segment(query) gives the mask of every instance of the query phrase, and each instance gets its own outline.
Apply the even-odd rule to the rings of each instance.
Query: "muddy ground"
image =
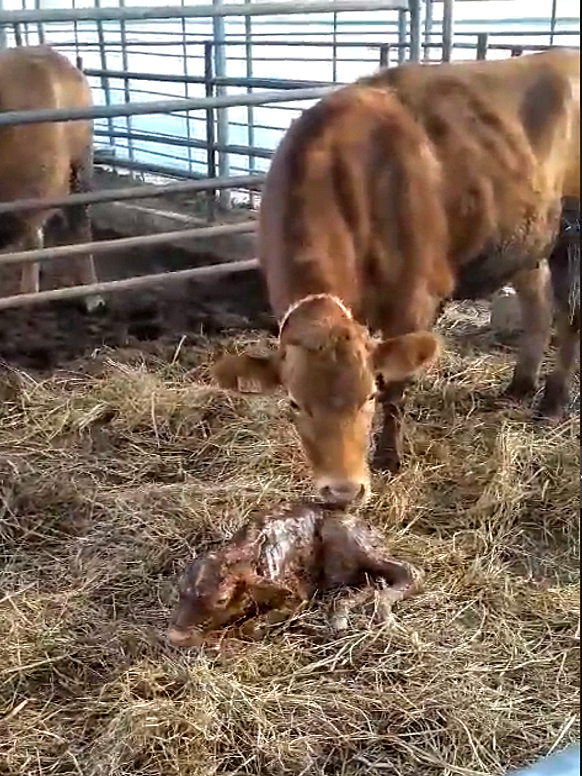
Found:
[[[59,368],[103,346],[114,347],[136,346],[145,342],[165,343],[178,341],[185,335],[192,344],[205,335],[256,328],[274,329],[274,322],[269,312],[266,294],[261,277],[255,272],[244,272],[210,281],[182,281],[130,291],[117,292],[108,296],[108,305],[105,311],[88,316],[78,300],[58,302],[0,311],[0,358],[12,365],[35,371],[44,372]],[[166,270],[178,270],[213,261],[212,257],[194,257],[190,253],[157,248],[147,250],[139,249],[105,257],[98,262],[98,276],[103,280],[158,271],[161,263]],[[45,269],[42,284],[42,290],[68,284],[63,267],[55,264],[50,270]],[[17,275],[3,271],[0,281],[1,296],[9,295],[17,282]],[[112,236],[103,234],[102,240]]]

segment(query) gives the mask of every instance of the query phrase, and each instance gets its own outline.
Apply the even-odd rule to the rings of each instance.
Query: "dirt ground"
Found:
[[[317,602],[255,643],[231,639],[220,655],[171,649],[163,639],[176,597],[176,579],[190,557],[223,540],[253,514],[309,491],[308,473],[281,396],[245,397],[222,392],[209,379],[209,366],[219,351],[257,341],[272,324],[259,277],[238,275],[218,283],[118,294],[103,317],[88,317],[70,303],[0,313],[0,408],[0,776],[499,776],[579,738],[579,512],[580,432],[578,403],[571,418],[552,428],[537,424],[529,407],[504,405],[496,399],[509,378],[515,350],[496,341],[488,329],[488,305],[452,305],[439,325],[448,341],[447,353],[410,393],[407,405],[406,467],[396,479],[377,473],[365,517],[384,532],[395,555],[415,563],[426,575],[422,594],[398,607],[391,622],[374,624],[367,609],[354,613],[347,636],[333,635]]]
[[[262,280],[257,273],[244,273],[203,283],[191,281],[169,284],[109,295],[107,310],[88,316],[77,301],[45,304],[22,309],[0,310],[0,357],[14,365],[43,372],[59,367],[100,347],[134,346],[144,342],[161,344],[172,341],[186,333],[192,344],[200,334],[210,335],[227,330],[242,331],[253,326],[273,330],[274,322],[270,313]],[[109,279],[120,275],[117,264],[123,265],[125,276],[144,274],[157,264],[158,249],[134,250],[100,259],[98,266],[99,278]],[[163,252],[163,267],[168,270],[181,270],[205,261],[201,258],[174,250]],[[43,276],[43,290],[69,283],[63,264],[55,264]],[[17,288],[18,274],[4,270],[0,277],[1,295],[9,295]]]

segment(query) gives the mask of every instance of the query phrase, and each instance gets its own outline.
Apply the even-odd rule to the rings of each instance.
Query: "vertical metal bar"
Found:
[[[207,155],[207,178],[212,179],[217,177],[216,160],[215,113],[214,108],[206,108],[206,133]],[[208,99],[214,96],[214,49],[213,42],[207,40],[204,44],[204,66],[205,88],[205,95]],[[209,190],[206,195],[207,199],[207,214],[209,221],[215,220],[216,212],[216,190]]]
[[[442,60],[445,62],[451,62],[454,44],[454,0],[443,0],[443,13],[442,34],[443,38],[442,43]]]
[[[379,51],[379,64],[380,68],[385,68],[389,66],[390,58],[390,44],[381,44]]]
[[[406,61],[406,55],[408,31],[408,13],[405,11],[398,11],[398,61],[400,65]]]
[[[127,39],[126,20],[120,19],[120,39],[122,63],[122,70],[126,73],[130,70],[127,49]],[[134,159],[134,149],[132,135],[132,118],[128,115],[125,121],[128,138],[127,144],[128,153],[130,161]],[[123,80],[124,86],[124,96],[126,104],[131,103],[131,91],[129,78],[126,75]],[[119,6],[123,8],[126,4],[125,0],[119,0]]]
[[[332,26],[333,24],[332,47],[332,80],[335,84],[337,82],[338,62],[338,20],[338,16],[337,12],[334,12]]]
[[[421,11],[422,7],[422,0],[409,0],[410,32],[410,60],[414,62],[419,62],[421,58],[422,43],[421,38],[422,15]]]
[[[73,23],[73,30],[75,45],[75,52],[78,57],[79,55],[79,31],[78,22],[75,20]],[[72,7],[74,10],[77,6],[76,0],[72,0]]]
[[[39,43],[45,45],[46,41],[43,24],[39,21],[37,24],[37,31]],[[41,10],[41,0],[35,0],[34,5],[36,11]]]
[[[230,161],[228,151],[224,150],[229,143],[229,117],[228,108],[221,108],[217,110],[217,121],[216,136],[218,145],[222,148],[218,153],[218,174],[222,177],[230,177]],[[214,76],[218,79],[227,76],[225,36],[225,17],[213,17],[212,23],[213,29],[214,63]],[[230,192],[222,189],[219,195],[220,204],[224,208],[228,208],[230,204]],[[217,84],[216,96],[227,95],[227,87]],[[223,0],[212,0],[213,6],[219,6],[223,4]]]
[[[248,79],[253,78],[253,57],[252,34],[252,16],[246,16],[244,21],[245,27],[245,61],[246,65],[245,74]],[[247,145],[252,149],[255,145],[254,110],[253,106],[247,106]],[[249,153],[248,162],[249,173],[253,173],[256,166],[256,157]],[[256,195],[254,191],[249,191],[249,206],[254,209],[256,201]],[[253,88],[247,86],[247,93],[253,93]],[[244,0],[249,3],[253,0]]]
[[[24,23],[22,28],[23,30],[23,37],[26,45],[30,45],[30,35],[28,23]],[[21,7],[24,11],[26,8],[26,0],[21,0]]]
[[[7,25],[2,23],[0,26],[0,49],[3,49],[7,47]],[[4,11],[4,0],[0,0],[0,11]]]
[[[480,33],[477,37],[477,60],[484,60],[487,58],[488,44],[488,33]]]
[[[20,23],[16,23],[13,25],[15,42],[16,46],[23,46],[22,26]]]
[[[550,45],[554,46],[555,35],[557,23],[557,0],[552,0],[552,7],[550,27]]]
[[[106,40],[102,21],[96,21],[101,70],[105,73],[107,72]],[[105,74],[100,77],[101,83],[101,87],[104,93],[105,102],[106,106],[111,106],[111,96],[110,83],[109,79]],[[107,118],[107,123],[109,134],[109,144],[115,149],[116,143],[113,135],[114,131],[114,118]],[[96,9],[101,7],[101,0],[94,0]]]
[[[425,45],[423,60],[430,61],[432,52],[432,40],[434,0],[426,0],[424,37]]]
[[[187,21],[185,17],[181,19],[182,41],[182,48],[183,70],[185,76],[189,75],[188,62],[187,27]],[[188,168],[189,172],[193,172],[193,150],[191,142],[192,138],[191,119],[191,114],[189,110],[186,113],[186,136],[188,143],[188,147],[187,151],[188,157]],[[186,99],[190,96],[189,84],[185,81],[184,86],[184,95]],[[181,6],[185,8],[186,0],[181,0]]]

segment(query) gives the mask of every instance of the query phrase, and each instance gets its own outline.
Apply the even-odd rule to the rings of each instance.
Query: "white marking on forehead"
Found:
[[[293,303],[288,309],[281,320],[279,327],[279,338],[281,335],[284,327],[292,313],[303,305],[313,300],[320,299],[328,299],[337,305],[348,318],[349,320],[353,320],[353,314],[345,304],[339,298],[334,295],[326,293],[315,294],[309,295]]]

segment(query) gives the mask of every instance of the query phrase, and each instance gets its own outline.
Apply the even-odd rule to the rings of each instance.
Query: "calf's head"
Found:
[[[173,616],[167,638],[171,644],[178,647],[202,646],[206,634],[241,618],[252,606],[253,602],[249,596],[244,566],[226,563],[220,555],[208,554],[192,560],[179,583],[179,601]]]
[[[419,372],[437,356],[439,340],[429,332],[419,332],[374,342],[365,328],[359,325],[340,301],[328,295],[317,295],[305,299],[291,308],[281,324],[279,349],[269,356],[245,354],[224,356],[215,366],[214,375],[223,388],[240,389],[239,380],[250,380],[260,385],[262,391],[270,391],[282,386],[287,392],[293,419],[313,474],[317,491],[327,501],[343,506],[368,496],[369,480],[368,453],[379,378],[384,386],[405,381]]]

